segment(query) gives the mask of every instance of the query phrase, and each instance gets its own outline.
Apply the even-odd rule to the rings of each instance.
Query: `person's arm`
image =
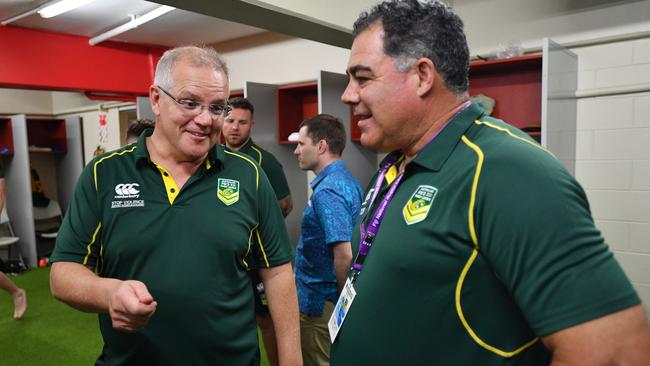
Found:
[[[266,154],[262,167],[270,182],[276,196],[284,218],[286,218],[292,210],[293,204],[288,183],[281,164],[277,160],[272,154]]]
[[[291,195],[287,195],[287,196],[279,200],[278,201],[280,207],[284,218],[286,218],[292,210],[293,208],[293,204],[292,200]]]
[[[300,342],[300,330],[298,312],[298,304],[293,272],[290,262],[274,267],[259,269],[260,276],[263,281],[276,336],[278,355],[280,365],[285,366],[294,365],[292,366],[302,365],[302,358]]]
[[[52,265],[50,276],[50,284],[52,295],[57,299],[81,311],[103,313],[110,313],[114,329],[129,332],[136,332],[144,327],[156,310],[157,304],[143,283],[138,281],[123,281],[115,279],[99,277],[88,268],[80,263],[66,262],[57,262]]]
[[[351,265],[352,257],[351,243],[348,241],[343,242],[339,242],[332,244],[334,268],[335,273],[337,281],[338,293],[340,294],[344,286],[347,279],[347,275]]]
[[[640,304],[615,313],[562,330],[542,338],[543,342],[553,353],[552,366],[590,365],[597,366],[603,365],[619,366],[632,365],[650,365],[650,328],[644,310]]]

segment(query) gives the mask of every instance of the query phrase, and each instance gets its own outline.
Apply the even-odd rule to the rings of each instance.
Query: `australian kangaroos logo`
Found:
[[[426,185],[420,185],[415,191],[409,200],[403,208],[403,216],[407,224],[410,225],[423,221],[427,216],[431,207],[431,205],[438,191],[438,189],[434,187]]]
[[[229,179],[219,178],[218,181],[217,196],[225,205],[229,206],[235,203],[239,200],[239,181]]]

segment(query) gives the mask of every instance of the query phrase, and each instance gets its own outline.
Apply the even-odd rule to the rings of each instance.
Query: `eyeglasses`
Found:
[[[169,97],[181,107],[185,111],[189,114],[196,116],[200,114],[207,108],[210,115],[212,119],[216,119],[222,116],[227,117],[232,109],[230,105],[226,103],[220,104],[211,104],[207,106],[201,104],[191,99],[178,99],[173,96],[167,91],[159,86],[155,86],[157,88]]]

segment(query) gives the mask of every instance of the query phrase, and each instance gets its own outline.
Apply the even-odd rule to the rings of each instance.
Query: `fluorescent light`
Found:
[[[48,18],[56,16],[79,7],[91,2],[95,0],[63,0],[51,4],[44,7],[37,12],[44,18]]]
[[[39,11],[40,7],[36,7],[36,8],[30,10],[7,19],[3,20],[0,24],[4,26],[13,22],[21,19],[31,15]]]
[[[90,39],[89,42],[90,45],[95,45],[101,42],[125,32],[135,28],[154,19],[163,15],[177,8],[168,6],[164,5],[166,6],[161,6],[154,10],[141,16],[137,17],[126,23]]]

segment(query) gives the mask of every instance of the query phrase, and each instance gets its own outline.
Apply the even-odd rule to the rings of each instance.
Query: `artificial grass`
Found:
[[[56,300],[51,296],[49,288],[49,267],[45,268],[32,269],[20,275],[10,277],[18,287],[26,288],[28,300],[28,308],[23,318],[17,321],[13,319],[13,304],[10,296],[0,289],[0,364],[5,365],[74,366],[78,365],[83,366],[93,365],[101,350],[103,344],[99,330],[97,315],[78,311]],[[262,354],[261,366],[268,366],[260,336],[260,346]]]
[[[78,311],[54,299],[51,295],[49,289],[49,268],[30,270],[20,275],[10,277],[17,286],[26,289],[28,300],[28,309],[22,319],[17,321],[12,319],[13,305],[11,297],[4,292],[0,293],[0,346],[3,350],[0,357],[3,365],[71,365],[93,365],[102,348],[102,342],[98,327],[97,315]]]

